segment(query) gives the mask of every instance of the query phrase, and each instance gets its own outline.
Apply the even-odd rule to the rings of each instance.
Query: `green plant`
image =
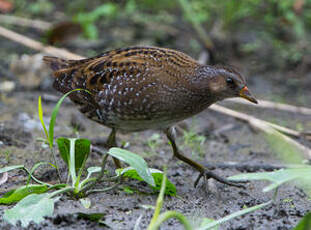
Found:
[[[270,204],[272,201],[267,202],[265,203],[241,210],[217,220],[213,220],[208,218],[203,218],[201,222],[198,226],[192,226],[188,218],[181,213],[176,211],[167,211],[163,213],[160,213],[163,205],[164,199],[164,193],[166,185],[166,174],[164,169],[163,181],[162,179],[161,189],[156,202],[156,205],[153,216],[147,230],[155,230],[159,229],[161,224],[167,220],[171,218],[176,218],[183,225],[186,230],[204,230],[211,229],[216,230],[220,224],[237,217],[243,215],[261,208]]]
[[[145,181],[144,180],[133,167],[127,167],[129,168],[121,169],[117,169],[117,175],[121,175],[124,177],[126,177],[134,179],[141,181]],[[159,170],[151,168],[150,171],[152,175],[155,182],[155,186],[152,186],[152,189],[156,191],[160,191],[161,187],[160,188],[163,178],[163,172]],[[168,179],[167,182],[165,189],[165,194],[168,195],[172,196],[176,196],[176,188]]]
[[[49,125],[49,129],[46,128],[43,118],[43,112],[41,100],[41,96],[39,96],[38,101],[38,115],[43,129],[46,137],[45,142],[49,144],[49,147],[52,154],[54,161],[54,165],[52,166],[55,166],[58,172],[59,179],[61,179],[60,173],[55,154],[55,150],[53,146],[54,144],[54,128],[56,120],[57,115],[61,105],[65,98],[71,93],[83,89],[76,89],[69,92],[62,96],[60,100],[57,103],[52,112],[52,113]]]
[[[270,185],[263,188],[263,192],[267,192],[277,188],[281,185],[287,182],[294,181],[299,185],[304,185],[311,182],[310,181],[309,176],[311,172],[311,167],[306,165],[301,165],[300,167],[294,168],[282,169],[275,171],[271,172],[249,173],[245,173],[229,177],[228,179],[233,180],[267,180],[273,183],[270,184]]]
[[[89,155],[91,143],[88,139],[72,138],[67,138],[61,137],[56,139],[57,146],[61,157],[67,166],[69,178],[66,183],[50,184],[37,179],[34,175],[35,171],[42,165],[49,165],[57,169],[57,165],[52,164],[48,162],[40,162],[36,164],[29,170],[23,165],[8,166],[0,169],[0,174],[9,171],[19,169],[25,170],[29,176],[26,185],[9,191],[0,198],[0,204],[10,204],[18,202],[12,209],[5,210],[3,218],[14,226],[19,219],[24,227],[28,226],[30,220],[38,223],[42,221],[44,216],[48,216],[52,215],[54,209],[54,205],[59,199],[61,195],[68,194],[76,198],[82,198],[93,192],[104,192],[116,188],[120,183],[121,177],[127,177],[147,182],[154,190],[159,190],[163,175],[161,171],[148,168],[147,164],[142,157],[123,149],[117,148],[111,148],[104,157],[101,168],[100,166],[85,168],[86,161]],[[66,96],[73,92],[82,89],[77,89],[71,91],[63,96],[57,103],[52,112],[49,129],[46,128],[43,119],[43,112],[41,102],[41,97],[39,97],[38,104],[38,114],[46,137],[46,141],[49,145],[50,149],[55,157],[54,140],[54,128],[58,112],[62,103]],[[132,168],[118,169],[116,175],[112,176],[105,175],[105,165],[108,154],[130,165]],[[114,183],[112,186],[105,187],[101,189],[94,189],[94,185],[105,182]],[[167,190],[167,194],[176,195],[176,189],[174,185],[170,183],[169,189]],[[88,205],[83,199],[82,204]],[[30,184],[31,179],[36,183]],[[85,170],[88,173],[84,176]]]

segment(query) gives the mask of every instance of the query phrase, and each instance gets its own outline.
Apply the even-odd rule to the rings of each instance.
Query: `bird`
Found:
[[[178,147],[175,140],[176,136],[174,130],[175,125],[179,122],[200,113],[214,103],[227,98],[241,97],[253,103],[258,103],[254,96],[250,93],[243,75],[232,67],[221,65],[203,65],[183,52],[167,48],[139,46],[123,48],[107,51],[94,57],[78,60],[68,60],[56,57],[46,56],[42,60],[51,68],[54,74],[54,80],[53,87],[58,91],[64,94],[76,89],[85,89],[73,92],[69,96],[72,102],[78,106],[80,111],[88,118],[112,129],[106,143],[108,147],[116,147],[116,132],[132,133],[147,130],[159,130],[165,133],[171,145],[175,157],[191,166],[199,172],[199,176],[195,183],[195,186],[202,176],[208,179],[212,178],[224,184],[241,187],[238,183],[226,179],[216,174],[199,163],[185,156]],[[114,159],[116,166],[121,168],[119,160]]]

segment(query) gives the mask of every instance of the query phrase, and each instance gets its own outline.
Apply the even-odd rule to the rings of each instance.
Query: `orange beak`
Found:
[[[247,86],[245,86],[240,90],[240,94],[239,92],[240,97],[244,98],[248,100],[253,103],[257,104],[258,102],[251,94],[248,89]]]

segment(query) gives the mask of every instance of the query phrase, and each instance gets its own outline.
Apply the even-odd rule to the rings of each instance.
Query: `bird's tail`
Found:
[[[44,55],[43,60],[53,71],[57,71],[62,69],[69,68],[71,65],[73,61],[71,60],[67,60],[56,57],[49,56],[45,56]]]
[[[53,74],[55,79],[53,85],[54,88],[58,91],[63,92],[61,93],[66,93],[74,89],[73,84],[73,73],[75,70],[75,63],[79,61],[72,60],[68,60],[56,57],[47,56],[43,56],[43,60],[54,72]]]
[[[67,60],[60,58],[47,56],[43,56],[43,60],[54,72],[54,80],[53,87],[58,91],[64,94],[69,92],[75,89],[86,89],[86,77],[80,69],[83,65],[89,61],[89,59],[73,60]],[[96,109],[92,103],[90,103],[94,100],[87,91],[78,91],[76,92],[72,92],[68,97],[75,103],[81,105],[93,106]]]

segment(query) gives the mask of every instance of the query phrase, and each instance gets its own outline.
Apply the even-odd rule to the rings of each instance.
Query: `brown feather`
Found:
[[[107,126],[127,131],[142,130],[152,128],[165,128],[178,121],[198,113],[219,99],[223,99],[220,94],[212,97],[210,91],[210,82],[219,75],[236,74],[232,70],[229,74],[226,69],[220,69],[213,67],[200,65],[197,61],[185,54],[171,49],[152,47],[131,47],[122,49],[112,50],[91,58],[79,60],[66,60],[53,57],[44,57],[44,61],[54,70],[55,81],[54,86],[59,92],[66,93],[73,89],[80,88],[88,90],[91,94],[84,92],[75,92],[70,95],[71,100],[81,106],[81,111],[90,118]],[[225,85],[225,80],[220,82]]]

